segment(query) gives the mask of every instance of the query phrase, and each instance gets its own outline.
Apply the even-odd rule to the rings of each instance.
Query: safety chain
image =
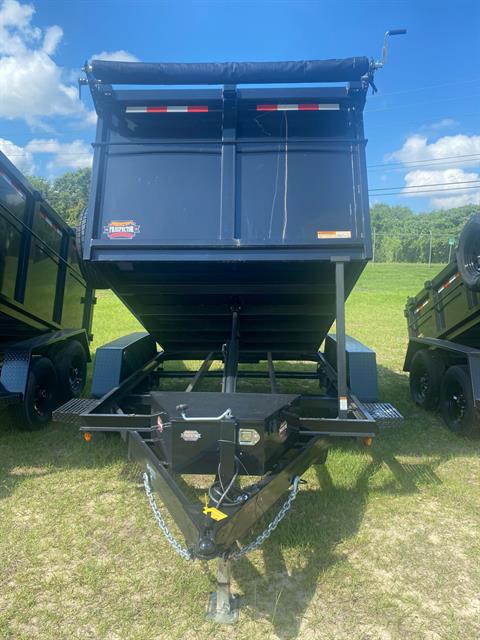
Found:
[[[192,560],[194,559],[190,551],[178,543],[178,542],[170,531],[161,514],[157,506],[150,484],[148,475],[145,471],[143,475],[143,480],[145,491],[153,513],[158,524],[166,539],[178,554],[187,560]]]
[[[234,560],[238,560],[248,553],[258,548],[273,532],[278,526],[288,512],[297,496],[299,490],[300,476],[295,476],[289,496],[277,514],[264,531],[254,540],[240,549],[228,555],[226,559]]]
[[[289,495],[287,499],[277,514],[267,527],[255,540],[236,551],[227,555],[227,560],[238,560],[248,553],[257,549],[275,530],[288,512],[297,496],[299,489],[300,477],[295,475]],[[158,524],[166,539],[178,554],[187,560],[194,560],[192,553],[187,549],[178,543],[166,524],[157,506],[149,481],[148,473],[144,472],[143,477],[144,487],[153,513]]]

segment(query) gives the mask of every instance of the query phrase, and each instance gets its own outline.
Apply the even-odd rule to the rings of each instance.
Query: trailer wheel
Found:
[[[457,252],[457,261],[458,269],[466,286],[473,290],[480,291],[480,213],[476,213],[466,224],[460,236]]]
[[[458,434],[466,435],[472,432],[477,426],[476,413],[472,390],[472,385],[467,365],[450,367],[445,374],[442,383],[440,404],[442,416],[449,429]]]
[[[413,400],[417,405],[426,409],[434,409],[438,404],[440,396],[442,378],[445,369],[445,365],[443,359],[439,355],[427,350],[423,349],[415,354],[411,363],[409,384],[411,396]]]
[[[58,383],[58,395],[61,400],[67,400],[74,397],[76,398],[80,397],[86,384],[87,370],[87,356],[83,347],[77,340],[71,340],[60,347],[53,355],[53,362],[57,373]]]
[[[50,359],[46,357],[40,357],[32,362],[29,373],[25,395],[22,403],[11,407],[13,413],[13,417],[18,427],[24,430],[33,430],[41,428],[50,421],[52,412],[57,403],[57,374],[54,366]]]

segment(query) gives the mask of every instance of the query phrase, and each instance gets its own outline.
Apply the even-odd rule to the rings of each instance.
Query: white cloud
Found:
[[[415,134],[407,138],[401,149],[385,156],[386,161],[398,161],[404,164],[406,172],[404,179],[406,188],[401,193],[408,197],[430,197],[430,207],[437,208],[447,208],[463,206],[467,204],[480,204],[480,184],[472,181],[480,181],[480,173],[473,168],[480,166],[480,136],[469,136],[462,134],[441,137],[431,143],[426,136]],[[420,163],[420,168],[413,170],[408,170],[408,163]],[[471,167],[470,172],[460,167]]]
[[[443,170],[419,170],[409,171],[404,178],[406,187],[416,186],[434,188],[439,192],[446,189],[451,191],[454,185],[458,185],[458,189],[469,185],[467,183],[480,179],[480,175],[475,172],[467,172],[462,169],[451,168]]]
[[[480,173],[454,168],[442,170],[417,170],[408,172],[405,176],[406,187],[415,186],[412,190],[405,189],[403,193],[409,197],[427,197],[426,193],[415,194],[417,190],[422,191],[423,186],[430,193],[430,206],[439,209],[445,209],[463,206],[469,204],[480,204],[480,182],[475,183],[474,181],[480,181]]]
[[[116,50],[118,51],[108,52],[104,51],[97,54],[93,54],[90,58],[90,60],[96,59],[103,60],[114,61],[137,62],[140,60],[137,57],[130,53],[124,50]]]
[[[35,171],[35,165],[32,153],[28,150],[17,145],[11,141],[1,138],[0,139],[0,149],[18,169],[24,173],[30,174]]]
[[[79,139],[68,143],[63,143],[56,139],[33,139],[26,145],[25,149],[32,154],[47,154],[53,156],[47,165],[47,169],[52,172],[58,172],[59,170],[72,169],[73,170],[90,167],[92,162],[92,151],[90,146],[84,141]]]
[[[62,69],[51,59],[62,38],[63,30],[55,24],[43,30],[31,25],[35,10],[31,4],[20,4],[17,0],[5,0],[0,6],[0,117],[10,119],[21,118],[33,124],[40,118],[47,116],[65,116],[80,115],[86,110],[78,99],[76,87],[62,82]]]
[[[480,136],[469,136],[462,134],[451,136],[444,136],[432,143],[428,143],[428,137],[416,134],[408,137],[401,149],[385,156],[385,161],[395,160],[403,163],[408,162],[416,162],[424,160],[432,160],[455,156],[463,156],[475,154],[480,154]],[[460,158],[457,159],[468,164],[470,161]]]
[[[453,128],[458,126],[459,122],[452,118],[443,118],[441,120],[427,124],[421,127],[421,129],[425,130],[438,131],[444,129]]]
[[[55,25],[46,29],[42,48],[44,52],[48,55],[53,55],[55,51],[63,36],[63,31],[60,26]]]

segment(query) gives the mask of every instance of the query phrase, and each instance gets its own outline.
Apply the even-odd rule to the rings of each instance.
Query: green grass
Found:
[[[407,341],[403,310],[406,298],[416,292],[437,269],[416,265],[369,265],[347,305],[347,331],[377,350],[382,400],[394,402],[406,418],[401,428],[383,430],[371,449],[360,449],[353,443],[335,444],[324,468],[310,468],[291,512],[263,547],[234,566],[234,588],[243,598],[240,623],[233,630],[204,621],[204,606],[213,582],[215,563],[186,563],[172,552],[155,523],[138,480],[138,470],[127,462],[125,446],[120,439],[99,437],[87,445],[72,427],[55,424],[38,433],[21,433],[6,424],[0,432],[0,639],[88,639],[129,640],[230,638],[253,640],[260,638],[374,640],[419,639],[472,640],[480,637],[480,442],[456,437],[447,431],[437,416],[414,408],[408,397],[408,379],[401,369]],[[94,326],[95,346],[139,327],[112,295],[100,291]],[[282,391],[296,390],[303,385],[282,383]]]

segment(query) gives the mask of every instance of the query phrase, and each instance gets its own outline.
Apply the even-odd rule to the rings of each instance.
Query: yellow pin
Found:
[[[229,516],[215,507],[208,507],[208,497],[206,493],[204,496],[204,501],[205,505],[202,512],[206,515],[210,515],[211,518],[217,521],[223,520]]]

